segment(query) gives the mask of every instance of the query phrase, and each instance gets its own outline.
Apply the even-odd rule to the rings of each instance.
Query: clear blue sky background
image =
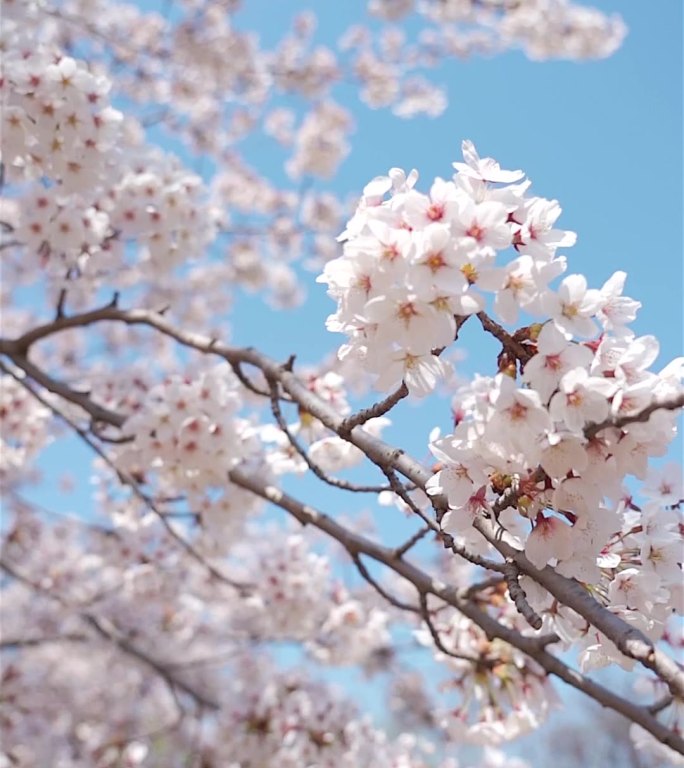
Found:
[[[460,160],[460,140],[472,138],[482,155],[494,156],[505,168],[522,168],[533,182],[533,193],[560,200],[563,211],[559,226],[578,232],[578,245],[566,251],[570,272],[583,272],[593,287],[599,287],[618,268],[628,272],[626,293],[644,303],[633,329],[640,334],[655,333],[662,343],[657,368],[682,352],[683,247],[682,242],[682,4],[677,0],[653,3],[642,0],[597,0],[593,4],[606,12],[621,12],[630,30],[622,48],[608,60],[581,62],[530,62],[518,51],[492,58],[449,62],[434,73],[435,81],[448,87],[450,105],[442,117],[400,120],[387,111],[370,111],[361,104],[347,85],[335,95],[355,113],[356,127],[350,155],[329,187],[317,181],[313,188],[357,195],[368,180],[394,166],[419,169],[424,190],[435,175],[450,176],[452,160]],[[326,332],[323,322],[334,306],[310,274],[308,303],[296,311],[274,314],[256,298],[242,295],[234,305],[233,341],[253,345],[284,360],[293,351],[302,362],[316,362],[343,340]],[[319,16],[319,40],[331,44],[349,24],[364,20],[361,0],[311,3],[247,0],[235,23],[242,28],[256,30],[265,42],[278,40],[295,12],[312,5]],[[443,400],[418,411],[403,403],[389,438],[425,458],[427,433],[435,423],[448,428],[448,412]],[[496,351],[491,345],[469,345],[461,373],[492,373]],[[265,175],[284,181],[286,176],[276,167],[283,155],[261,142],[248,159]],[[53,481],[46,488],[35,491],[34,498],[50,506],[82,512],[88,497],[82,490],[58,502]],[[51,482],[64,470],[65,450],[55,445],[41,464]],[[299,492],[327,504],[319,486],[306,479],[290,485]],[[382,513],[381,533],[396,537],[396,514]],[[68,460],[72,470],[91,458],[78,446]],[[341,513],[350,502],[338,499],[327,507]],[[681,441],[669,457],[681,459]],[[464,334],[464,344],[478,336]]]

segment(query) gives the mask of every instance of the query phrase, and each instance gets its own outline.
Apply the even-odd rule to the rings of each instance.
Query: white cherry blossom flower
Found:
[[[672,462],[661,468],[650,468],[645,482],[640,491],[646,496],[663,504],[679,504],[684,498],[684,486],[683,471],[681,465]]]
[[[553,319],[559,329],[565,333],[568,339],[575,335],[586,338],[594,336],[598,330],[596,324],[592,319],[604,304],[604,300],[599,291],[595,289],[587,289],[586,277],[579,275],[568,275],[562,282],[556,294],[551,293],[547,294],[544,300],[544,308]]]
[[[522,378],[532,386],[540,395],[543,402],[547,402],[558,385],[562,377],[571,370],[588,367],[593,357],[591,351],[583,345],[570,342],[554,323],[546,323],[542,328],[537,339],[537,353],[527,362]]]
[[[620,337],[629,334],[628,324],[634,321],[642,303],[621,295],[626,278],[626,273],[622,271],[616,271],[604,284],[600,290],[603,301],[603,305],[598,313],[598,317],[605,331],[611,331]]]
[[[534,566],[541,569],[553,559],[565,559],[571,556],[573,549],[573,544],[570,531],[570,526],[556,517],[541,514],[536,517],[535,525],[525,544],[525,553],[527,557]]]
[[[615,383],[608,379],[590,376],[584,368],[576,368],[564,374],[559,383],[559,390],[552,398],[549,405],[549,411],[554,421],[563,423],[572,432],[580,434],[587,423],[601,423],[607,416],[610,410],[609,398],[615,393],[616,387]]]
[[[454,162],[453,166],[460,174],[484,181],[495,183],[510,183],[518,181],[524,177],[524,172],[520,170],[508,171],[501,170],[500,165],[491,158],[480,158],[472,141],[464,140],[461,145],[465,163]]]
[[[558,248],[574,246],[577,238],[574,232],[555,229],[554,225],[561,213],[561,208],[556,200],[547,200],[543,198],[533,198],[526,203],[524,210],[524,218],[522,226],[514,239],[516,249],[525,254],[544,260],[549,260],[555,253]]]

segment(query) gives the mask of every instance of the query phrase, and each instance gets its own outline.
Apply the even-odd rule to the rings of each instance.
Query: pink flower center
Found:
[[[426,209],[426,214],[427,218],[431,221],[437,221],[441,220],[444,216],[445,208],[443,204],[437,203],[433,203]]]

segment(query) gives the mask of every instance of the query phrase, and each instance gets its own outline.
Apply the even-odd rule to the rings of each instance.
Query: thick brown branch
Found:
[[[545,588],[562,603],[575,611],[613,642],[623,655],[635,660],[655,672],[657,676],[667,684],[673,695],[684,698],[684,672],[678,664],[657,648],[645,634],[626,623],[599,603],[575,580],[564,577],[548,566],[541,570],[533,566],[522,552],[515,547],[509,533],[501,526],[490,520],[480,518],[473,524],[503,556],[512,560],[521,572],[529,576]]]
[[[60,381],[54,379],[33,363],[28,358],[21,355],[10,355],[12,362],[33,380],[47,390],[80,407],[91,415],[94,421],[105,423],[118,427],[122,426],[126,418],[123,414],[116,413],[99,405],[92,400],[89,393],[79,392]]]
[[[458,590],[438,581],[403,558],[395,558],[392,550],[354,533],[323,513],[298,501],[282,491],[236,468],[229,473],[231,481],[284,509],[303,525],[313,525],[335,539],[350,553],[363,554],[385,565],[414,585],[419,594],[432,594],[459,610],[481,628],[490,639],[499,638],[531,657],[548,673],[558,677],[603,705],[615,710],[633,722],[640,725],[657,739],[684,755],[684,739],[655,718],[647,709],[623,698],[587,678],[545,650],[548,644],[556,641],[555,636],[529,637],[505,626],[475,605],[467,596],[467,590]]]

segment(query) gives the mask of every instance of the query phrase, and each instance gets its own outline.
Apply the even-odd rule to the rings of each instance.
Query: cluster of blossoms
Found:
[[[340,41],[342,50],[354,50],[353,71],[362,83],[361,98],[372,107],[392,106],[394,113],[403,118],[423,113],[430,115],[440,114],[446,105],[444,94],[421,76],[415,74],[416,65],[428,68],[447,58],[500,52],[507,49],[521,49],[532,59],[563,58],[581,59],[609,56],[619,48],[627,31],[619,16],[608,17],[599,11],[562,0],[523,0],[515,3],[466,0],[368,0],[368,10],[373,16],[391,24],[377,36],[361,25],[350,28]],[[416,13],[427,23],[413,44],[398,23],[405,18],[415,18]],[[397,65],[399,61],[412,63],[407,77]]]
[[[230,587],[208,582],[198,564],[180,564],[172,550],[164,554],[152,538],[136,532],[98,530],[74,519],[49,526],[29,512],[20,512],[12,522],[3,547],[5,562],[41,587],[37,595],[28,583],[13,581],[5,593],[2,643],[18,650],[3,670],[3,698],[12,705],[0,721],[3,749],[0,759],[22,767],[52,763],[75,767],[182,766],[197,749],[196,724],[186,711],[180,718],[177,695],[142,662],[153,655],[159,668],[201,691],[221,706],[201,742],[200,754],[207,765],[221,765],[239,755],[240,764],[338,766],[404,768],[431,765],[417,739],[407,735],[391,739],[336,691],[300,672],[275,670],[264,654],[254,652],[254,643],[284,636],[273,630],[274,623],[285,622],[279,629],[311,637],[313,655],[327,663],[353,664],[368,657],[380,641],[387,642],[386,615],[340,589],[334,591],[326,618],[320,586],[329,576],[324,558],[308,553],[300,536],[270,542],[270,557],[262,533],[245,547],[261,546],[263,557],[251,558],[252,591],[243,604]],[[255,594],[270,603],[264,619],[271,619],[271,629],[245,625],[244,618]],[[269,598],[269,591],[278,589],[275,578],[289,595],[290,620]],[[302,599],[306,583],[318,588]],[[105,692],[99,690],[103,679],[110,681]],[[454,760],[439,765],[456,768]],[[227,670],[217,677],[216,666]],[[241,647],[239,637],[250,640]]]
[[[2,159],[10,179],[18,180],[48,177],[59,187],[60,198],[67,202],[71,193],[81,194],[107,180],[112,173],[122,114],[109,105],[110,82],[106,77],[92,74],[85,63],[63,55],[50,45],[37,44],[30,31],[37,20],[31,19],[25,27],[20,20],[13,19],[3,19],[3,76],[0,82],[0,97],[3,103],[2,126]]]
[[[34,459],[50,441],[50,428],[51,414],[48,408],[42,405],[18,382],[11,375],[1,375],[0,380],[0,477],[4,483],[10,483],[23,477],[26,470],[31,466]]]
[[[608,56],[618,49],[626,33],[622,19],[564,0],[526,0],[515,4],[466,0],[416,2],[412,0],[368,0],[368,12],[382,23],[379,33],[356,23],[343,32],[334,48],[316,41],[316,15],[309,11],[298,13],[286,34],[269,51],[256,36],[240,29],[239,3],[206,2],[178,7],[178,23],[172,26],[159,13],[143,12],[131,4],[69,0],[61,4],[50,21],[50,35],[65,48],[85,24],[98,41],[88,53],[106,59],[101,41],[106,39],[120,67],[128,95],[145,106],[152,102],[164,108],[163,119],[201,151],[219,154],[257,128],[261,114],[267,118],[275,94],[297,95],[310,102],[328,97],[339,82],[352,75],[359,81],[361,98],[372,107],[391,106],[402,117],[440,114],[446,105],[445,95],[421,74],[446,60],[521,48],[530,58],[592,58]],[[19,21],[33,20],[42,10],[32,1],[14,11]],[[408,16],[419,22],[417,34],[400,25]]]
[[[218,498],[210,493],[211,489],[225,489],[229,471],[239,463],[257,459],[258,449],[253,428],[248,421],[237,416],[243,402],[237,380],[227,363],[206,370],[192,379],[172,376],[147,391],[140,410],[125,421],[124,432],[135,439],[120,452],[117,466],[137,477],[144,477],[152,470],[161,492],[171,496],[184,492],[214,533],[232,526],[236,512],[242,519],[253,506],[253,497],[244,498],[240,489],[231,490],[231,498]]]
[[[235,625],[250,636],[271,640],[302,641],[310,657],[326,665],[343,666],[361,665],[371,670],[375,661],[392,642],[389,631],[390,613],[372,603],[365,592],[354,594],[333,579],[330,560],[324,555],[313,551],[301,535],[292,534],[285,537],[280,535],[276,551],[272,542],[260,543],[257,537],[249,542],[249,551],[242,554],[239,548],[234,554],[250,564],[249,575],[253,588],[236,610]]]
[[[22,201],[20,218],[16,226],[16,239],[38,257],[37,269],[51,261],[57,261],[62,278],[67,269],[76,269],[82,265],[84,255],[99,249],[109,233],[108,219],[95,205],[98,193],[116,177],[117,144],[119,140],[122,114],[110,106],[109,93],[111,83],[105,76],[93,74],[84,62],[67,56],[49,43],[37,43],[32,33],[37,22],[34,13],[25,22],[11,18],[3,19],[3,75],[0,81],[0,98],[2,102],[2,161],[8,181],[30,183]]]
[[[557,202],[524,195],[528,187],[520,171],[502,171],[492,159],[479,157],[470,141],[463,144],[465,163],[457,163],[454,181],[435,180],[428,197],[414,190],[415,172],[408,177],[396,169],[369,184],[357,212],[347,226],[343,256],[327,264],[321,277],[338,303],[338,311],[328,319],[328,329],[349,333],[350,341],[339,350],[340,357],[352,357],[362,369],[376,374],[379,389],[394,387],[403,380],[411,393],[421,396],[431,392],[446,367],[439,355],[454,339],[457,323],[485,308],[484,290],[494,291],[494,311],[508,324],[516,321],[519,311],[552,318],[507,338],[524,342],[521,383],[516,382],[516,362],[505,356],[495,377],[478,377],[454,398],[455,433],[432,442],[432,451],[443,467],[428,484],[429,494],[446,494],[450,510],[441,523],[446,531],[478,542],[472,521],[487,510],[504,490],[516,497],[499,518],[524,544],[529,559],[540,568],[552,561],[563,574],[594,583],[598,580],[596,557],[620,524],[617,510],[623,478],[629,474],[643,478],[649,456],[662,456],[675,433],[675,414],[666,410],[655,411],[648,421],[612,426],[612,421],[635,414],[653,402],[680,394],[683,363],[678,358],[658,373],[649,370],[659,351],[655,337],[635,337],[628,327],[640,304],[622,295],[625,273],[615,273],[600,290],[588,289],[584,277],[570,274],[555,291],[548,284],[567,267],[557,248],[574,244],[575,234],[553,228],[561,210]],[[519,255],[504,266],[495,266],[496,252],[513,246]],[[529,535],[521,525],[523,517],[535,526]],[[393,195],[383,203],[382,196],[390,189]]]
[[[106,182],[83,187],[81,192],[65,196],[61,185],[48,186],[34,185],[26,189],[20,205],[6,225],[12,229],[11,245],[16,247],[9,255],[17,257],[8,265],[21,281],[35,282],[37,275],[49,277],[48,288],[68,288],[71,305],[87,305],[103,283],[123,289],[151,279],[155,281],[148,289],[152,302],[168,285],[175,286],[174,269],[191,261],[216,239],[217,213],[204,199],[206,191],[199,177],[189,172],[174,158],[141,145],[132,136],[126,160],[120,160]]]
[[[3,565],[22,574],[28,581],[12,580],[4,589],[2,630],[3,658],[3,716],[0,720],[0,764],[25,767],[43,765],[109,768],[139,765],[133,758],[148,751],[143,735],[177,719],[175,699],[162,679],[151,675],[144,664],[132,663],[116,644],[116,638],[124,638],[136,647],[180,659],[187,658],[188,638],[207,633],[201,623],[213,621],[202,608],[210,594],[198,569],[179,568],[176,556],[162,553],[156,531],[154,543],[144,531],[106,530],[72,518],[53,524],[22,508],[8,520],[3,547]],[[163,574],[150,564],[154,561],[162,567]]]
[[[251,586],[243,600],[236,600],[232,590],[207,583],[200,566],[182,567],[172,549],[159,548],[154,531],[117,527],[114,533],[89,529],[74,519],[49,527],[31,514],[21,513],[10,528],[4,549],[6,559],[23,574],[40,575],[42,588],[60,599],[40,595],[36,600],[26,585],[16,581],[7,595],[3,636],[10,644],[15,637],[55,638],[55,642],[18,658],[12,665],[7,694],[21,708],[32,709],[60,749],[75,738],[78,746],[69,765],[87,765],[94,757],[103,768],[133,754],[144,766],[165,759],[163,750],[151,752],[144,734],[169,728],[168,741],[182,751],[192,730],[174,726],[173,700],[160,682],[151,686],[144,668],[131,667],[84,619],[83,606],[96,617],[99,626],[129,639],[141,653],[154,653],[160,663],[183,670],[183,679],[209,692],[219,690],[209,668],[192,660],[211,658],[223,644],[238,653],[240,636],[251,643],[300,638],[314,658],[327,664],[366,664],[389,643],[388,614],[331,582],[328,560],[309,551],[301,535],[281,539],[260,535],[244,542],[244,552],[237,552]],[[221,715],[215,723],[217,738],[206,742],[207,755],[223,754],[227,736],[222,727],[229,720],[230,732],[248,754],[258,746],[277,765],[300,759],[299,750],[312,750],[318,765],[377,765],[421,765],[408,738],[392,745],[345,703],[330,704],[324,687],[300,679],[298,683],[315,701],[290,696],[292,679],[284,688],[264,682],[247,663],[239,663],[230,685],[221,684]],[[27,741],[24,718],[11,718],[3,724],[5,746],[19,765],[31,765],[49,745],[44,740]],[[37,701],[31,668],[51,667],[64,651],[60,643],[87,644],[89,652],[41,677],[41,690],[55,693]],[[111,716],[89,705],[97,678],[106,668],[118,670],[117,683],[102,701]],[[137,716],[131,720],[126,703],[138,696],[137,690],[145,690]],[[67,702],[71,717],[65,720],[50,702]],[[332,715],[340,705],[346,717],[338,722]],[[84,536],[87,540],[88,557],[81,556]],[[53,564],[46,573],[42,558]],[[82,679],[92,670],[89,685]]]
[[[636,506],[630,498],[625,498],[614,508],[599,505],[588,523],[589,532],[569,526],[569,542],[583,541],[587,551],[576,551],[557,563],[556,571],[578,573],[581,580],[595,585],[597,599],[613,613],[655,641],[666,638],[673,640],[677,633],[676,623],[672,621],[672,613],[684,615],[684,590],[681,567],[681,515],[677,507],[684,495],[680,468],[670,464],[663,470],[650,470],[643,489],[644,495],[652,498],[642,507]],[[567,648],[572,645],[580,650],[580,663],[583,671],[615,664],[627,669],[633,669],[635,662],[622,654],[610,640],[565,606],[559,606],[546,591],[526,577],[521,580],[530,603],[542,618],[546,630],[556,632]],[[546,545],[551,552],[565,533],[556,533],[559,522],[550,510],[538,517],[525,552],[532,551],[532,557]],[[544,546],[534,540],[547,536]]]
[[[626,27],[618,15],[607,17],[596,9],[573,4],[567,0],[521,0],[511,3],[500,0],[420,0],[368,0],[369,11],[381,19],[395,21],[416,11],[441,26],[426,33],[424,42],[429,52],[428,41],[437,48],[437,42],[452,55],[465,55],[471,50],[494,51],[509,47],[521,47],[530,58],[541,59],[561,57],[570,58],[608,57],[619,47],[626,33]]]
[[[271,547],[265,548],[260,554],[255,570],[259,579],[254,594],[245,601],[245,625],[252,635],[290,639],[310,638],[322,624],[329,607],[329,595],[324,587],[330,580],[329,564],[326,558],[311,551],[303,537],[292,534],[280,542],[280,550],[275,556]]]
[[[428,495],[444,497],[449,507],[441,520],[441,528],[472,552],[487,553],[490,546],[474,526],[479,518],[494,516],[537,569],[552,564],[558,573],[595,586],[608,609],[655,641],[666,635],[671,612],[683,613],[679,506],[684,498],[680,472],[647,470],[650,458],[664,455],[676,432],[676,409],[651,407],[681,398],[684,358],[678,358],[657,372],[650,369],[660,350],[655,336],[636,337],[629,327],[641,304],[622,295],[626,274],[618,271],[599,289],[590,289],[582,275],[567,275],[556,290],[549,284],[566,270],[566,259],[556,251],[575,242],[575,234],[554,228],[561,209],[557,202],[530,196],[521,171],[504,171],[490,158],[481,159],[470,142],[463,142],[464,159],[451,181],[436,179],[427,196],[413,189],[418,176],[395,169],[371,182],[343,235],[344,254],[326,265],[321,278],[339,305],[327,328],[351,336],[337,354],[376,378],[376,388],[386,390],[404,382],[412,395],[427,396],[448,370],[440,354],[454,340],[458,326],[473,314],[503,342],[497,376],[479,376],[458,391],[452,403],[455,426],[453,434],[432,437],[430,449],[439,463],[426,488]],[[583,670],[615,662],[629,669],[634,665],[613,643],[527,578],[525,591],[547,627],[568,645],[580,643]],[[493,310],[505,324],[515,324],[521,312],[547,320],[508,333],[485,313],[487,291],[493,294]],[[645,482],[646,506],[638,507],[622,485],[629,474]],[[497,252],[513,247],[517,253],[505,266],[495,264]],[[428,497],[414,492],[415,503],[428,506]],[[486,729],[486,717],[476,725]]]
[[[312,175],[329,178],[335,174],[340,164],[350,150],[346,137],[353,123],[349,112],[333,102],[328,101],[322,103],[307,115],[296,138],[294,155],[286,165],[288,171],[295,179],[305,175]]]
[[[25,18],[7,19],[3,25],[3,59],[2,98],[3,102],[2,159],[8,180],[25,184],[20,206],[12,220],[3,222],[12,233],[11,242],[23,249],[13,269],[30,280],[45,271],[60,282],[86,276],[93,283],[101,283],[102,276],[124,272],[128,260],[136,263],[135,273],[117,279],[122,286],[140,279],[140,267],[156,277],[169,273],[174,266],[203,251],[216,235],[215,212],[202,199],[201,178],[186,171],[178,161],[146,147],[134,120],[122,125],[122,114],[109,105],[111,82],[105,74],[96,74],[84,61],[66,56],[45,34],[46,42],[35,44],[45,30],[44,11],[28,3]],[[127,255],[125,245],[135,240],[139,246],[133,260]]]
[[[529,186],[520,171],[503,171],[490,158],[480,159],[471,141],[463,144],[466,163],[454,163],[458,171],[451,182],[436,178],[428,196],[414,189],[418,174],[414,171],[407,177],[401,169],[392,169],[388,177],[378,177],[366,186],[361,203],[340,239],[344,240],[344,255],[326,264],[319,281],[327,283],[329,295],[338,301],[338,311],[327,320],[328,330],[349,334],[351,340],[338,351],[341,358],[352,356],[360,367],[378,376],[377,387],[385,391],[404,380],[411,393],[421,396],[430,393],[448,368],[438,355],[455,339],[457,319],[479,312],[486,306],[482,291],[496,292],[495,307],[506,321],[515,321],[518,308],[541,314],[554,295],[547,285],[565,269],[565,258],[556,256],[557,248],[574,244],[574,234],[553,229],[561,210],[557,202],[524,195]],[[495,267],[496,253],[514,245],[520,255],[505,268]],[[565,293],[560,292],[556,317],[569,317],[573,306],[560,303]],[[584,319],[599,308],[579,306],[584,294],[580,289],[577,312]],[[382,201],[386,192],[392,193],[389,200]]]
[[[389,628],[390,615],[386,610],[371,604],[360,595],[354,596],[340,584],[333,590],[330,608],[326,617],[309,649],[314,658],[324,663],[339,666],[347,666],[360,665],[371,672],[378,663],[381,667],[385,653],[393,646]]]
[[[173,267],[201,254],[215,238],[217,213],[209,206],[203,196],[204,186],[200,177],[188,171],[174,156],[142,146],[136,163],[134,150],[128,154],[128,167],[100,203],[100,208],[108,214],[110,226],[122,242],[135,241],[141,250],[138,256],[151,275],[166,274]]]
[[[435,650],[435,658],[443,667],[442,671],[446,676],[440,688],[446,693],[453,692],[459,696],[456,706],[446,706],[438,701],[432,714],[437,725],[453,738],[460,738],[472,743],[484,745],[507,741],[538,728],[558,701],[549,679],[541,668],[523,654],[502,641],[488,639],[483,631],[464,615],[444,610],[432,624],[441,637],[442,650]],[[497,613],[509,625],[524,628],[524,621],[510,601],[504,599],[498,602]],[[434,647],[434,642],[428,628],[422,628],[415,633],[420,642],[429,647]]]
[[[405,734],[390,740],[387,734],[374,728],[366,718],[361,718],[353,706],[337,696],[333,690],[319,683],[313,683],[296,672],[282,674],[268,668],[262,659],[251,656],[243,659],[236,670],[237,675],[225,716],[219,720],[220,736],[211,755],[216,759],[230,760],[234,755],[241,755],[241,764],[290,768],[310,765],[319,768],[371,768],[422,768],[426,765],[415,737]]]

